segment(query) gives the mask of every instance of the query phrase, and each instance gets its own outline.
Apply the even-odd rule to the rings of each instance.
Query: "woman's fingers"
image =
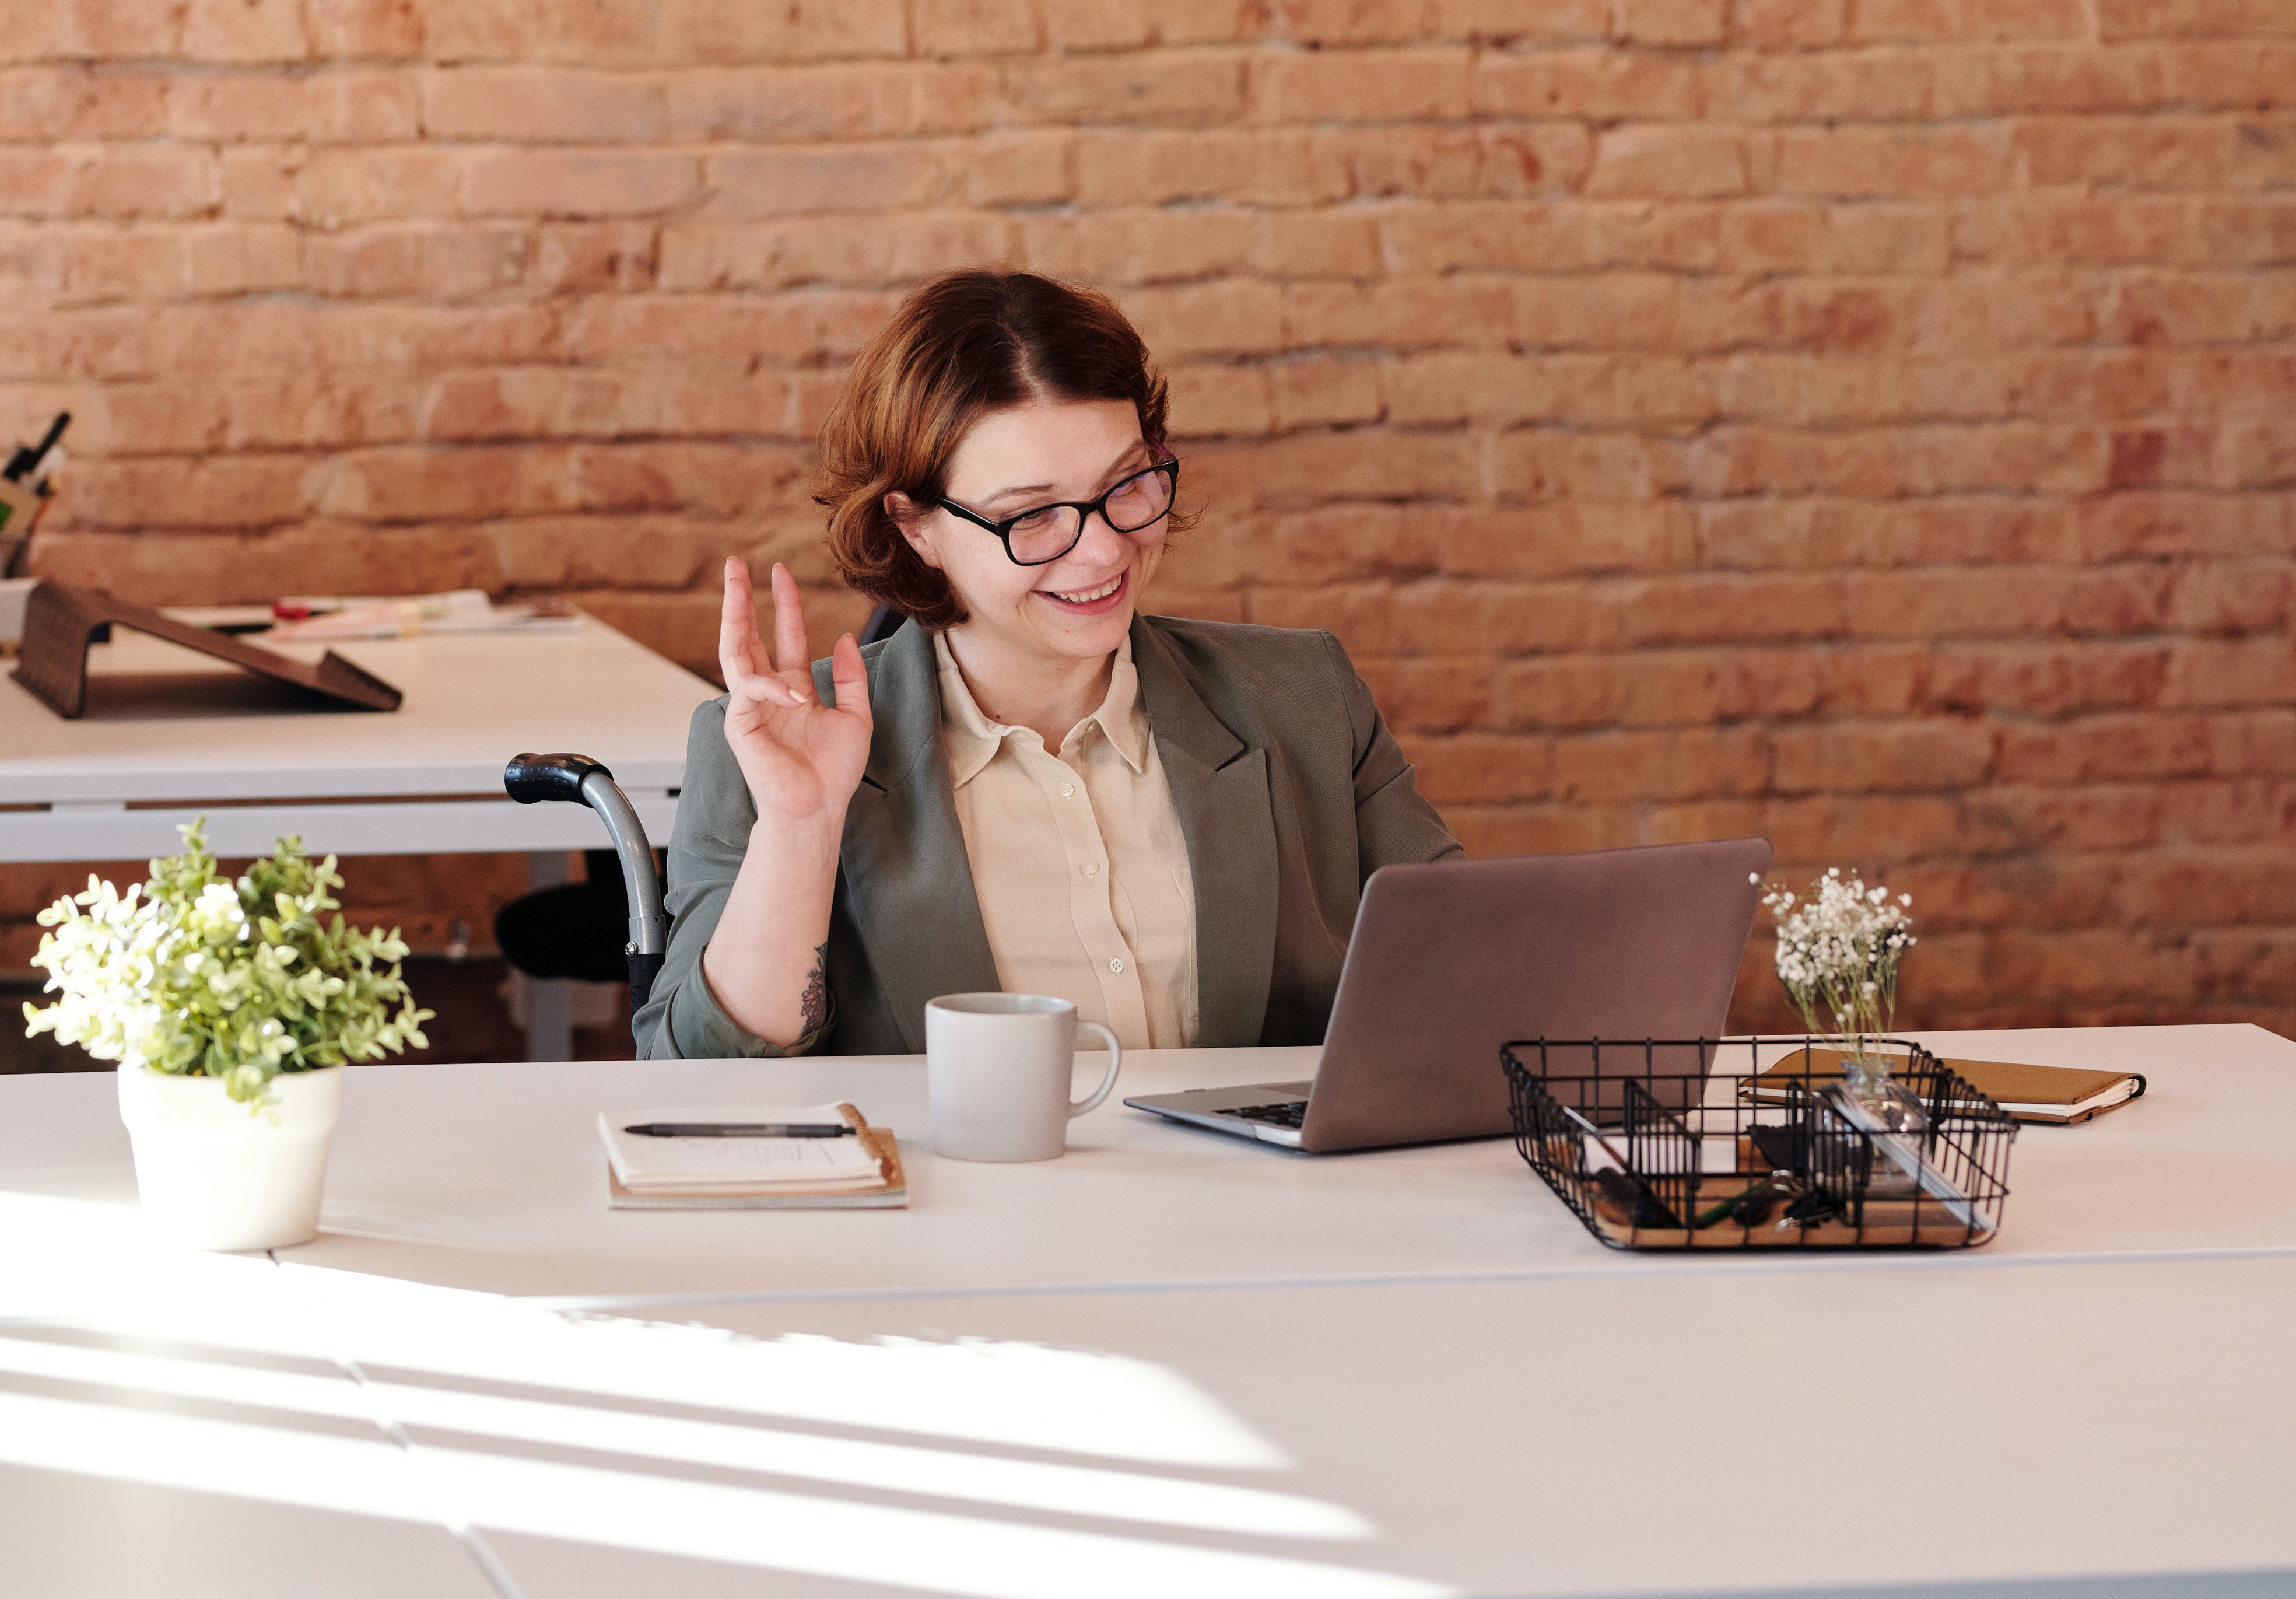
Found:
[[[801,598],[794,578],[783,565],[777,563],[772,568],[770,581],[774,603],[776,666],[783,674],[803,673],[809,677],[810,659]]]
[[[873,725],[865,668],[853,634],[841,634],[832,651],[832,678],[835,688],[837,711],[854,714],[865,727]]]
[[[742,680],[766,669],[763,647],[758,632],[752,582],[747,564],[738,557],[728,557],[725,565],[719,648],[720,669],[730,689]]]
[[[735,698],[783,708],[798,708],[813,703],[809,696],[794,688],[776,676],[767,672],[754,672],[735,683],[729,683],[729,691]]]

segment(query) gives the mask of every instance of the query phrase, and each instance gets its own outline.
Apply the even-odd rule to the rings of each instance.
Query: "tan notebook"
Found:
[[[2146,1085],[2143,1075],[2112,1069],[2089,1069],[1945,1058],[1941,1063],[1989,1097],[2016,1121],[2055,1125],[2079,1124],[2143,1095]],[[1842,1051],[1817,1046],[1809,1051],[1811,1076],[1821,1078],[1842,1076]],[[1767,1068],[1766,1072],[1800,1074],[1803,1068],[1802,1051],[1797,1051]]]
[[[796,1113],[642,1111],[600,1117],[600,1133],[608,1154],[609,1207],[622,1209],[906,1208],[909,1199],[895,1135],[868,1124],[849,1102],[832,1107],[808,1108],[806,1114],[834,1115],[856,1129],[850,1141],[747,1139],[649,1141],[632,1138],[619,1130],[629,1124],[718,1117],[726,1120],[783,1119]],[[728,1157],[708,1170],[687,1159],[674,1163],[676,1170],[642,1171],[632,1166],[634,1151],[652,1149],[668,1154],[672,1145],[699,1145],[702,1155]],[[819,1158],[833,1148],[841,1158],[815,1178],[755,1157],[765,1146],[799,1145],[794,1154]],[[691,1166],[690,1181],[679,1178]]]

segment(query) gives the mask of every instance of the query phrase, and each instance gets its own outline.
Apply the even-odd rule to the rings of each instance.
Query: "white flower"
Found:
[[[1761,902],[1772,911],[1779,927],[1775,961],[1780,977],[1813,1032],[1820,1032],[1819,1018],[1830,1018],[1841,1033],[1855,1036],[1885,1031],[1894,1009],[1898,962],[1915,941],[1910,932],[1910,894],[1898,894],[1894,904],[1885,886],[1868,890],[1859,878],[1833,867],[1812,885],[1814,897],[1803,901],[1784,888],[1772,890]]]

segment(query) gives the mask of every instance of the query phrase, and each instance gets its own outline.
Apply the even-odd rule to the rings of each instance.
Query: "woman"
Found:
[[[1060,994],[1135,1048],[1315,1043],[1323,1037],[1364,878],[1378,866],[1459,853],[1338,644],[1328,634],[1138,615],[1172,525],[1179,466],[1166,449],[1166,391],[1136,332],[1106,298],[1025,274],[951,274],[916,292],[857,360],[822,441],[830,546],[848,582],[912,619],[865,652],[848,636],[809,670],[800,599],[787,571],[774,567],[775,655],[759,639],[747,567],[727,562],[719,654],[729,693],[696,711],[668,870],[673,924],[665,967],[634,1027],[643,1055],[705,1057],[922,1051],[925,1002],[941,993],[1001,989]]]

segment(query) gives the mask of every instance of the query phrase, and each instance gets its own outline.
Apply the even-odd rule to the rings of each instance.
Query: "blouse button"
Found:
[[[1060,787],[1058,791],[1061,797],[1066,798],[1072,797],[1074,794],[1074,787],[1071,783],[1062,782]]]
[[[1082,868],[1083,874],[1088,878],[1096,876],[1101,869],[1097,861],[1088,861]]]
[[[1121,973],[1124,968],[1124,963],[1120,958],[1112,958],[1109,962],[1110,970],[1115,973]]]

